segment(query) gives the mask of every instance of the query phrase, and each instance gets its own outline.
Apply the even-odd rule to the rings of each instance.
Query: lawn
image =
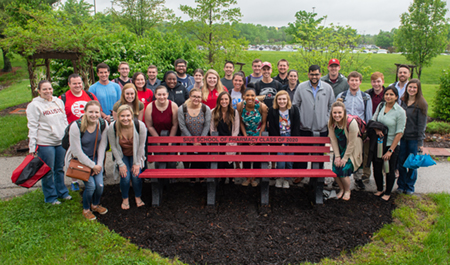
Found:
[[[139,248],[98,222],[86,221],[81,214],[81,198],[79,193],[71,192],[74,200],[55,206],[43,203],[43,194],[39,189],[23,196],[7,201],[0,201],[0,264],[7,264],[158,264],[166,264],[170,263],[181,264],[179,261],[166,259],[151,251]],[[450,198],[450,194],[431,194],[433,195],[411,196],[401,195],[397,199],[398,208],[393,212],[394,222],[385,226],[373,236],[373,242],[354,250],[349,250],[336,259],[324,259],[321,264],[448,264],[450,260],[449,248]]]
[[[27,102],[31,101],[31,92],[29,86],[29,81],[27,80],[19,80],[21,81],[16,81],[9,87],[0,91],[0,110]]]
[[[6,149],[15,144],[23,140],[27,139],[28,135],[27,120],[26,116],[20,115],[7,115],[5,116],[0,116],[0,133],[1,137],[0,138],[0,152],[2,152]]]

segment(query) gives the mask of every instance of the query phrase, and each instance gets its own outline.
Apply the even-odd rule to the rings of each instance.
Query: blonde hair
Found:
[[[95,106],[99,107],[99,108],[101,112],[101,106],[99,102],[94,100],[90,100],[92,101],[87,102],[84,108],[84,112],[85,114],[82,116],[81,121],[80,132],[84,133],[87,129],[88,125],[88,119],[86,114],[87,113],[87,109],[91,106]]]
[[[186,104],[187,108],[188,107],[190,103],[191,105],[191,98],[190,98],[193,93],[196,92],[200,92],[201,94],[201,89],[199,88],[192,88],[189,92],[189,98],[183,103]]]
[[[123,137],[122,132],[123,126],[120,122],[120,118],[119,120],[120,115],[122,112],[127,110],[131,112],[132,117],[133,117],[134,117],[133,109],[128,105],[126,104],[123,105],[122,105],[118,108],[117,113],[118,120],[115,122],[116,130],[116,136],[120,138],[118,139],[122,139]],[[134,119],[132,118],[132,124],[134,121]]]
[[[337,107],[342,107],[343,109],[343,118],[339,125],[343,128],[345,128],[347,125],[347,113],[345,105],[343,102],[344,101],[340,98],[338,98],[332,105],[331,107],[330,116],[328,124],[328,128],[331,129],[335,128],[336,122],[333,117],[332,113],[334,108]]]
[[[273,108],[275,109],[279,109],[278,103],[277,100],[279,96],[286,95],[287,97],[287,109],[291,109],[292,105],[290,97],[287,91],[283,90],[281,91],[279,91],[275,96],[273,103]]]
[[[136,87],[135,86],[133,83],[128,83],[123,86],[120,102],[119,104],[122,105],[128,105],[128,103],[125,98],[125,91],[128,89],[133,89],[135,94],[135,98],[134,99],[132,103],[131,101],[133,112],[137,114],[139,113],[139,101]]]
[[[211,69],[209,70],[208,70],[204,76],[202,91],[202,99],[205,103],[207,101],[209,93],[210,92],[206,81],[208,76],[208,75],[212,74],[216,76],[217,78],[217,83],[215,89],[216,89],[218,94],[223,93],[221,92],[225,91],[222,84],[220,80],[220,76],[219,75],[215,70]]]

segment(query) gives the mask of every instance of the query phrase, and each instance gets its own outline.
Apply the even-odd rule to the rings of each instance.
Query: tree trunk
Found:
[[[28,70],[30,83],[32,99],[38,96],[36,81],[35,68],[36,63],[34,59],[28,58],[27,61]]]
[[[416,68],[417,78],[418,79],[420,80],[422,71],[422,66],[421,65]]]
[[[212,66],[213,62],[213,54],[212,47],[213,49],[211,42],[212,44],[212,7],[210,7],[209,24],[210,29],[209,38],[209,49],[208,60],[210,65]]]
[[[2,49],[4,65],[2,71],[3,72],[10,72],[12,71],[12,67],[10,59],[6,56],[7,52],[5,49]]]

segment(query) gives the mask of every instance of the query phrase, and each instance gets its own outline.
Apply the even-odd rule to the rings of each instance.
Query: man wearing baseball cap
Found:
[[[273,104],[273,100],[276,94],[282,87],[281,83],[275,80],[271,77],[272,71],[272,66],[270,62],[262,62],[262,80],[255,82],[255,91],[258,99],[263,102],[270,108]]]
[[[321,80],[327,83],[332,86],[334,93],[335,97],[342,92],[347,90],[349,89],[349,85],[345,76],[340,73],[339,74],[340,68],[340,63],[338,59],[333,58],[329,61],[328,66],[328,74],[322,77]]]

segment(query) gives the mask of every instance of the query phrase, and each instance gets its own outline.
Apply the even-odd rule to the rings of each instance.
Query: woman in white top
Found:
[[[69,200],[72,198],[69,194],[68,190],[64,183],[64,157],[65,151],[61,144],[65,129],[68,124],[64,108],[64,104],[62,100],[53,96],[53,89],[49,81],[45,80],[38,83],[38,90],[39,96],[33,99],[27,108],[26,112],[28,121],[27,125],[29,129],[29,152],[38,156],[51,168],[51,172],[42,178],[42,188],[46,203],[59,204],[58,198]]]

